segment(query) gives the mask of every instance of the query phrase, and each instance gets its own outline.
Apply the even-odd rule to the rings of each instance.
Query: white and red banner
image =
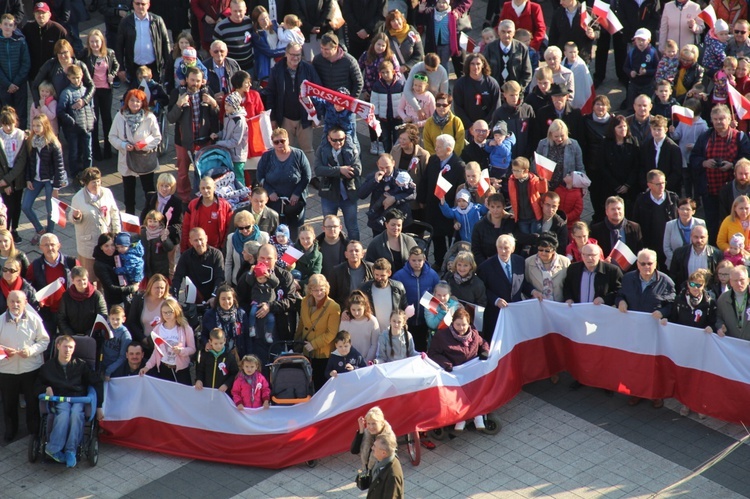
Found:
[[[542,178],[548,181],[551,181],[554,172],[556,168],[556,163],[548,158],[536,152],[534,154],[534,160],[537,167],[536,170],[537,174]]]
[[[627,245],[618,239],[610,254],[611,262],[617,265],[625,272],[636,262],[637,257]]]
[[[488,361],[472,360],[448,373],[429,360],[417,357],[366,367],[328,381],[309,403],[238,411],[228,395],[147,377],[117,378],[107,384],[101,440],[115,444],[190,458],[269,468],[281,468],[347,451],[357,427],[357,418],[378,404],[397,435],[440,427],[491,412],[511,400],[525,385],[567,369],[582,384],[646,398],[675,398],[696,412],[734,423],[746,421],[750,399],[750,343],[683,326],[662,326],[649,314],[634,312],[622,313],[611,307],[583,304],[570,306],[549,301],[530,300],[511,304],[500,313]]]
[[[289,246],[286,251],[281,257],[281,260],[290,266],[295,264],[297,260],[302,257],[304,253],[293,246]]]
[[[729,100],[736,114],[736,120],[745,120],[750,119],[750,101],[745,97],[731,85],[728,85],[727,88]]]
[[[442,172],[438,176],[435,189],[434,194],[438,199],[444,199],[447,193],[453,188],[453,184],[449,181],[443,177]]]
[[[266,110],[255,116],[247,119],[249,131],[248,132],[249,139],[248,144],[248,156],[252,158],[261,156],[267,151],[273,147],[271,136],[272,134],[272,126],[270,116],[270,110]]]
[[[120,215],[122,230],[131,233],[140,234],[140,230],[141,226],[139,218],[137,216],[129,214],[121,210],[119,211]]]
[[[703,11],[699,13],[697,17],[703,20],[706,25],[712,30],[717,19],[717,16],[714,9],[712,5],[709,4]]]
[[[366,121],[369,127],[375,131],[378,137],[381,135],[381,126],[374,114],[374,107],[372,104],[356,98],[352,96],[345,95],[317,84],[304,80],[301,85],[299,99],[303,106],[307,110],[309,119],[313,121],[317,125],[320,121],[311,98],[317,98],[344,107]]]
[[[56,198],[52,197],[51,200],[52,205],[52,209],[50,215],[51,221],[58,225],[61,228],[65,228],[67,223],[66,212],[70,207],[65,203]]]
[[[65,291],[65,278],[61,277],[51,283],[36,292],[35,296],[41,307],[55,307],[62,297]]]
[[[687,125],[692,125],[694,118],[694,112],[690,109],[686,107],[677,105],[673,105],[671,109],[672,114],[674,118],[678,121]]]

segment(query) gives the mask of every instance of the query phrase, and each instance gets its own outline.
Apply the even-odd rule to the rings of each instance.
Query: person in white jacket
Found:
[[[691,0],[683,1],[674,0],[665,4],[664,6],[660,24],[658,49],[663,55],[666,41],[670,39],[674,40],[680,48],[688,44],[696,44],[699,40],[699,35],[704,31],[704,24],[702,20],[697,17],[702,9],[699,4]]]

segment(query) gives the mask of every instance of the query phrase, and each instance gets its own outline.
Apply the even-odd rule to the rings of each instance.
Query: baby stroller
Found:
[[[229,152],[220,146],[210,145],[200,149],[194,153],[193,162],[195,168],[194,172],[195,178],[195,188],[197,189],[202,178],[208,176],[216,179],[229,172],[234,172],[233,163]],[[235,180],[232,186],[236,189],[243,187]]]
[[[29,439],[28,454],[28,460],[32,463],[36,462],[41,455],[43,461],[46,460],[46,447],[53,425],[55,414],[53,410],[54,404],[60,402],[81,403],[85,404],[85,422],[80,442],[78,446],[76,458],[80,461],[82,457],[86,458],[91,466],[96,466],[98,462],[99,452],[98,432],[99,426],[96,417],[97,397],[95,389],[89,386],[87,396],[81,397],[70,397],[48,396],[44,394],[39,394],[40,408],[40,425],[38,433]],[[75,356],[87,362],[92,369],[96,370],[97,350],[97,344],[96,339],[88,336],[75,336],[76,345]]]
[[[433,228],[431,224],[421,221],[415,220],[403,227],[403,233],[408,235],[414,238],[417,244],[424,252],[425,258],[429,259],[429,251],[433,232]]]
[[[160,142],[156,150],[159,157],[163,156],[167,151],[170,145],[170,140],[169,123],[167,117],[167,108],[161,102],[157,101],[154,105],[152,109],[156,117],[158,126],[162,137]]]

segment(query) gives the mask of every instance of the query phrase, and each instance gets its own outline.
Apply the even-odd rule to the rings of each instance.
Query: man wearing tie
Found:
[[[514,39],[515,31],[515,23],[510,20],[503,20],[497,27],[499,41],[488,44],[484,49],[483,53],[488,61],[493,76],[501,87],[507,81],[517,81],[521,86],[524,92],[532,80],[532,70],[528,48],[522,43]]]
[[[620,241],[627,245],[634,254],[637,254],[643,247],[641,228],[637,223],[627,220],[624,215],[624,200],[618,196],[611,196],[606,200],[605,207],[605,220],[592,225],[590,232],[590,237],[596,239],[603,251],[603,254],[607,256],[606,261],[610,261],[609,257],[613,247]]]
[[[522,301],[523,295],[530,296],[534,288],[524,277],[525,262],[523,257],[514,254],[516,240],[511,234],[504,234],[499,236],[496,243],[497,253],[497,258],[490,258],[484,261],[477,269],[477,274],[486,286],[487,300],[487,306],[484,317],[484,326],[482,334],[486,341],[491,341],[495,328],[500,309],[507,307],[509,303]]]

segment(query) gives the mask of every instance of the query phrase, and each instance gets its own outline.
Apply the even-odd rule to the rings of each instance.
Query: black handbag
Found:
[[[127,151],[126,158],[126,163],[128,168],[135,173],[140,174],[148,174],[153,172],[159,167],[158,154],[156,151],[142,151],[134,150],[132,151]]]
[[[357,475],[355,479],[355,483],[360,490],[366,490],[370,487],[372,479],[371,472],[368,470],[361,470],[363,471],[358,471]]]

